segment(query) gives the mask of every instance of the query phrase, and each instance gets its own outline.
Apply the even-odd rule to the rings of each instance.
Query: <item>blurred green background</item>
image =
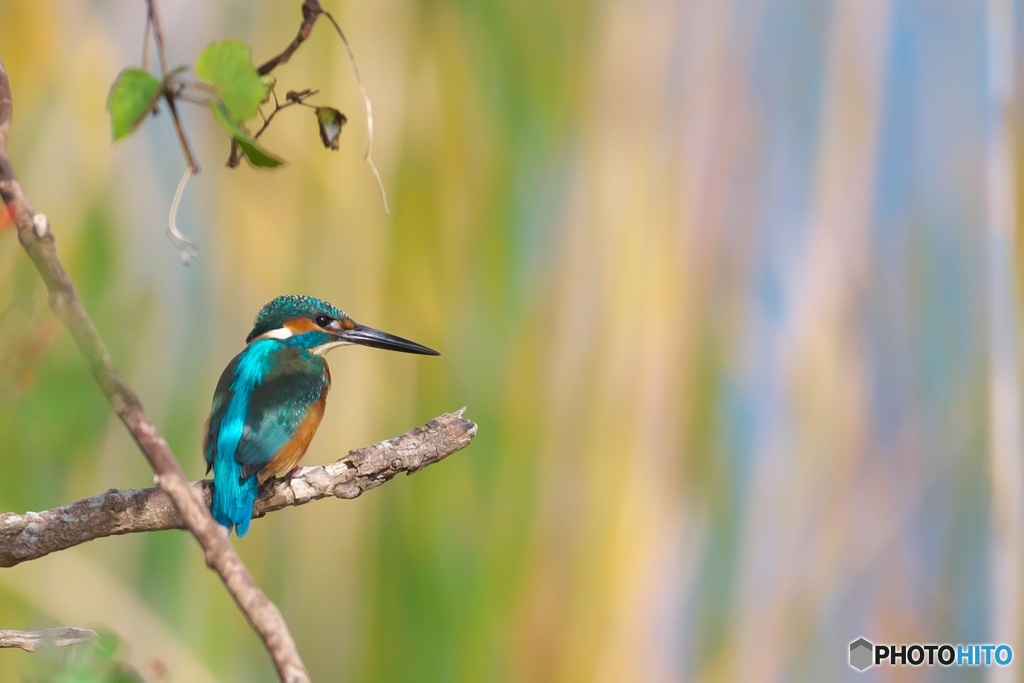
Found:
[[[481,430],[468,451],[358,498],[289,509],[257,522],[235,546],[290,624],[315,681],[486,681],[981,680],[983,670],[853,672],[846,664],[848,642],[862,635],[875,642],[1018,642],[1022,594],[1000,569],[1021,568],[1019,468],[1001,480],[992,457],[990,385],[999,368],[986,327],[992,310],[986,258],[1020,261],[1013,233],[988,256],[986,142],[994,124],[987,95],[985,4],[924,0],[431,1],[327,2],[352,42],[375,112],[375,155],[393,210],[386,216],[363,152],[367,138],[362,103],[342,46],[324,22],[278,76],[280,91],[313,87],[350,117],[337,154],[321,148],[311,111],[284,111],[262,141],[290,163],[276,172],[224,168],[227,142],[205,111],[186,106],[185,125],[204,169],[187,190],[178,225],[201,245],[198,262],[185,269],[165,235],[167,209],[184,164],[166,111],[112,146],[104,98],[119,69],[140,61],[145,8],[140,0],[1,1],[0,51],[16,100],[9,155],[31,200],[52,222],[60,251],[114,358],[192,477],[202,477],[201,429],[219,372],[242,345],[258,307],[280,293],[306,293],[327,299],[363,322],[442,350],[439,360],[351,348],[329,356],[335,383],[324,421],[304,463],[322,463],[464,405]],[[269,659],[186,533],[166,532],[101,540],[0,572],[0,628],[95,626],[121,638],[118,654],[152,681],[272,681]],[[70,339],[48,312],[41,282],[9,229],[0,234],[0,511],[42,510],[114,487],[148,487],[153,475],[91,381]],[[299,1],[161,2],[171,63],[190,64],[209,41],[245,40],[259,63],[290,42],[299,23]],[[2,651],[0,681],[30,676],[55,655]],[[1010,357],[1017,355],[1015,278],[1005,288]],[[990,486],[1006,486],[1009,526],[999,527]]]

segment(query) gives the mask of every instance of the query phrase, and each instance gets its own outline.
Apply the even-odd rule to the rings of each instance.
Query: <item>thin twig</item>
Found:
[[[165,78],[167,74],[168,62],[162,27],[155,4],[155,0],[146,0],[147,8],[147,23],[151,26],[158,49],[158,54],[160,61],[161,76]]]
[[[305,100],[317,94],[319,90],[310,90],[295,98],[289,98],[284,105],[279,103],[275,93],[275,109],[267,116],[263,117],[263,123],[259,129],[252,135],[254,139],[259,138],[265,131],[276,114],[281,111],[295,105],[303,105],[309,107],[313,106],[306,103]],[[262,117],[262,111],[260,113]]]
[[[270,481],[262,488],[253,513],[256,518],[289,507],[331,497],[350,499],[385,483],[402,472],[412,474],[466,447],[477,433],[477,424],[462,417],[464,408],[453,413],[446,413],[411,431],[383,442],[351,451],[339,460],[323,465],[300,468],[289,477]],[[0,514],[0,567],[9,567],[90,541],[114,535],[184,528],[183,520],[164,491],[158,488],[128,490],[111,489],[99,495],[42,512]],[[190,484],[192,488],[209,505],[211,493],[210,481],[204,480]]]
[[[364,159],[370,167],[377,183],[385,213],[390,214],[386,191],[381,177],[372,157],[372,150],[374,133],[372,103],[358,70],[354,54],[350,44],[339,25],[328,11],[321,12],[327,17],[337,32],[345,47],[352,66],[356,82],[363,98],[366,116],[367,130],[367,146],[364,155]]]
[[[303,21],[295,38],[282,52],[268,60],[258,67],[257,72],[262,76],[269,74],[278,66],[288,61],[292,55],[309,37],[319,15],[324,11],[317,0],[304,0],[302,8]]]
[[[156,472],[156,484],[166,492],[182,516],[184,522],[203,549],[207,565],[214,569],[266,646],[281,680],[291,683],[311,680],[280,611],[261,590],[202,501],[192,490],[176,458],[143,407],[138,397],[128,386],[115,366],[92,321],[79,300],[73,283],[58,256],[49,223],[45,215],[36,213],[23,191],[9,163],[6,146],[12,108],[10,88],[6,70],[0,62],[0,195],[11,210],[17,229],[19,240],[36,267],[48,290],[51,309],[70,331],[91,372],[113,408]]]
[[[146,0],[147,8],[147,21],[152,24],[152,31],[158,50],[160,61],[161,75],[166,84],[163,90],[164,99],[167,103],[177,135],[189,168],[192,174],[198,174],[201,170],[184,131],[176,105],[176,95],[166,82],[168,73],[168,61],[162,26],[156,7],[156,0]]]
[[[164,97],[168,105],[180,144],[185,155],[188,167],[192,174],[197,174],[202,170],[195,158],[188,140],[186,136],[177,110],[175,98],[169,89],[165,88],[164,93]]]
[[[152,39],[152,18],[149,10],[147,8],[147,13],[144,36],[144,40],[142,60],[142,69],[148,72],[150,58]]]
[[[92,630],[73,627],[59,627],[31,632],[12,630],[0,630],[0,648],[18,648],[32,653],[41,647],[63,647],[73,645],[96,642],[99,638],[98,634]]]
[[[282,52],[262,64],[257,70],[261,76],[271,73],[275,68],[289,60],[294,52],[308,39],[315,24],[320,15],[326,16],[336,31],[343,43],[352,66],[356,82],[361,94],[364,104],[367,126],[367,144],[364,159],[370,167],[378,187],[385,213],[390,213],[387,195],[380,173],[372,157],[374,131],[372,102],[361,78],[352,48],[340,26],[331,13],[323,9],[317,0],[305,0],[302,6],[303,21],[295,38]],[[232,142],[227,167],[235,167],[241,162],[241,154],[236,142]]]

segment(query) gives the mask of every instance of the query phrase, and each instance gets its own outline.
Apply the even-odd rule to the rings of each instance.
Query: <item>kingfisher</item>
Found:
[[[415,354],[440,355],[437,351],[403,338],[356,323],[346,313],[327,302],[309,296],[291,295],[277,297],[262,307],[246,340],[247,347],[226,366],[215,389],[203,446],[208,475],[212,468],[214,479],[211,511],[216,521],[241,537],[247,534],[259,488],[267,479],[292,472],[303,456],[322,419],[332,379],[324,355],[337,346],[354,344]]]

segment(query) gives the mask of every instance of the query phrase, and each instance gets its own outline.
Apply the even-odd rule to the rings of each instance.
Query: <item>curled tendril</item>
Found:
[[[169,213],[169,225],[167,233],[170,240],[179,250],[179,254],[182,265],[187,266],[198,256],[198,244],[178,230],[176,222],[177,211],[186,185],[192,174],[192,170],[187,167],[178,185],[172,201]]]
[[[327,17],[337,32],[344,45],[354,72],[355,79],[362,96],[366,113],[367,131],[367,147],[363,158],[369,165],[377,183],[385,213],[390,214],[387,196],[381,176],[372,158],[373,136],[373,118],[372,103],[365,86],[360,76],[354,53],[344,33],[335,19],[330,13],[324,10],[323,14]]]

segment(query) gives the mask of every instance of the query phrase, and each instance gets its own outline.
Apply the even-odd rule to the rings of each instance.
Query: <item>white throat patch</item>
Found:
[[[345,345],[351,345],[351,342],[338,340],[340,341],[335,341],[313,348],[312,352],[316,355],[322,356],[334,348]]]

